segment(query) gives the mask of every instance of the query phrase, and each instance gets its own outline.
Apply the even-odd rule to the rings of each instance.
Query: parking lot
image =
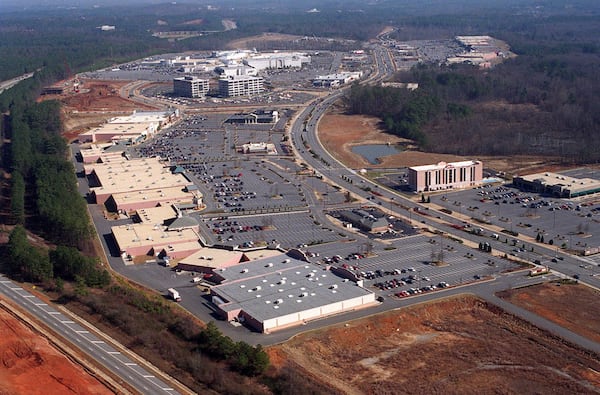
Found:
[[[307,210],[300,212],[288,212],[264,215],[232,216],[218,216],[210,218],[202,218],[202,222],[214,243],[231,246],[239,246],[243,248],[250,248],[266,244],[274,246],[280,246],[285,249],[294,248],[300,243],[309,245],[335,242],[347,238],[331,226],[324,224],[318,224]]]
[[[434,237],[422,235],[397,239],[383,247],[377,244],[357,240],[341,243],[305,247],[314,256],[311,260],[324,264],[332,260],[356,274],[365,281],[365,286],[384,297],[407,292],[403,296],[430,291],[440,288],[456,286],[484,279],[499,273],[519,268],[520,266],[510,260],[494,257],[487,253],[466,247],[458,242],[441,237]]]
[[[496,185],[484,185],[477,189],[455,192],[449,191],[442,194],[431,196],[431,201],[449,210],[471,218],[474,223],[490,224],[495,225],[509,232],[517,232],[531,237],[545,244],[554,246],[558,249],[570,250],[577,253],[583,252],[587,248],[600,246],[600,198],[591,196],[584,200],[580,199],[565,199],[551,198],[528,192],[523,192],[508,185]],[[499,235],[506,239],[511,239],[511,235]]]

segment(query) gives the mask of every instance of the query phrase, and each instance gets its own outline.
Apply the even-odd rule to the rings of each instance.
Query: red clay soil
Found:
[[[600,392],[600,359],[598,355],[591,355],[479,299],[469,296],[460,296],[449,299],[418,305],[335,326],[302,334],[283,344],[271,347],[268,351],[276,369],[289,364],[319,382],[325,383],[346,394],[392,394],[396,393],[417,394],[517,394],[530,393],[583,394]]]
[[[155,108],[138,103],[119,96],[119,90],[132,81],[106,80],[96,80],[82,79],[80,92],[74,92],[71,85],[73,81],[61,83],[65,86],[65,93],[61,95],[49,95],[41,96],[39,100],[57,100],[62,103],[63,121],[65,131],[64,136],[69,141],[75,139],[79,133],[103,123],[110,118],[123,114],[127,114],[135,110],[155,110]]]
[[[490,156],[484,156],[475,158],[444,154],[431,153],[415,150],[410,141],[384,132],[380,127],[380,122],[378,118],[360,115],[345,115],[342,108],[335,108],[323,117],[319,123],[318,131],[321,142],[324,146],[336,159],[354,169],[367,168],[391,168],[415,166],[433,164],[443,161],[448,162],[472,159],[478,159],[484,161],[485,167],[505,172],[510,175],[519,174],[528,174],[546,171],[558,171],[573,167],[555,158],[528,156],[512,156],[508,157]],[[395,155],[386,156],[382,158],[382,163],[375,165],[371,164],[360,155],[351,152],[352,146],[367,144],[389,144],[404,144],[407,149]]]
[[[499,296],[514,304],[531,311],[593,341],[600,343],[600,291],[591,288],[580,284],[563,284],[554,282],[518,289],[509,290],[498,293]]]
[[[43,337],[35,333],[3,309],[0,309],[0,369],[0,394],[54,395],[77,394],[114,394],[95,378],[87,373],[83,368],[75,364],[53,346]]]
[[[464,160],[465,158],[453,155],[429,153],[412,150],[407,150],[394,155],[383,157],[381,164],[375,165],[371,164],[360,155],[351,151],[353,146],[365,144],[387,144],[410,143],[410,141],[383,132],[379,127],[379,119],[374,117],[359,115],[345,115],[335,111],[327,113],[320,121],[318,127],[319,138],[324,147],[337,159],[351,168],[358,169],[365,167],[372,168],[383,168],[413,166],[437,163],[441,161],[453,161]]]

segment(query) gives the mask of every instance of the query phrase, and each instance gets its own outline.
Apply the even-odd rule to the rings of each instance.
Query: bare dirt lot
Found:
[[[46,395],[59,394],[114,394],[110,390],[62,354],[43,337],[35,333],[1,307],[0,309],[0,370],[0,394],[42,394]]]
[[[441,161],[450,161],[465,160],[458,156],[422,152],[413,150],[407,150],[394,155],[383,157],[381,163],[376,165],[371,164],[360,155],[352,152],[352,146],[367,144],[408,144],[410,141],[385,133],[379,126],[379,118],[360,115],[345,115],[336,110],[326,114],[319,123],[318,130],[320,140],[324,147],[340,161],[354,169],[365,167],[374,168],[383,168],[413,166],[437,163]]]
[[[474,159],[460,156],[418,151],[409,141],[384,132],[379,125],[380,121],[378,118],[360,115],[344,115],[342,109],[338,108],[327,113],[320,121],[318,131],[320,139],[325,148],[343,163],[354,169],[365,167],[372,168],[387,168],[415,166],[433,164],[443,161],[447,162]],[[555,158],[529,156],[493,157],[484,156],[476,158],[484,162],[485,167],[511,174],[526,174],[544,171],[556,171],[563,170],[568,167]],[[368,144],[406,144],[407,149],[395,155],[382,157],[382,163],[375,165],[371,164],[360,155],[351,152],[353,146]]]
[[[596,342],[600,342],[600,304],[600,292],[584,285],[578,284],[545,283],[543,284],[524,288],[504,291],[497,295],[514,304],[531,311],[570,330]]]
[[[123,114],[129,114],[134,110],[156,110],[153,108],[124,98],[119,95],[119,90],[131,81],[95,80],[84,79],[79,92],[74,92],[71,87],[71,82],[66,82],[65,94],[59,95],[50,95],[42,96],[40,100],[47,100],[56,99],[62,103],[63,123],[65,131],[64,135],[69,140],[73,139],[80,133],[92,127],[96,127],[110,118]]]
[[[227,44],[227,48],[232,49],[250,49],[258,43],[284,41],[289,41],[296,40],[302,38],[302,36],[291,35],[287,34],[275,33],[264,33],[259,35],[241,38],[237,40],[232,41]]]
[[[600,393],[600,361],[597,355],[591,355],[475,297],[464,295],[450,299],[419,305],[299,335],[287,343],[269,348],[273,363],[278,367],[287,365],[298,366],[310,376],[333,387],[332,391],[350,394],[381,394],[402,393],[415,394],[438,393],[460,394],[557,393]]]

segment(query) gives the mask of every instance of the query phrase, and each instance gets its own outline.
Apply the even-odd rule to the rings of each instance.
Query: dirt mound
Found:
[[[269,351],[280,367],[285,365],[284,355],[290,363],[299,365],[310,376],[348,394],[431,393],[592,393],[600,391],[600,363],[598,359],[474,297],[463,296],[426,304],[300,335],[285,344],[273,347]]]
[[[1,394],[42,394],[46,395],[59,394],[112,394],[113,392],[87,373],[80,366],[76,365],[48,343],[46,339],[36,334],[2,308],[0,311],[0,371]]]

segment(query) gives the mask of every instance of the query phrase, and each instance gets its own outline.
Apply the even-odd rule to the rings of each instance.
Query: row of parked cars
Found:
[[[395,294],[395,296],[400,297],[406,297],[412,295],[418,294],[435,290],[439,288],[445,288],[449,286],[449,284],[445,282],[441,282],[436,285],[427,285],[420,288],[409,288],[408,290],[404,290],[399,292]]]

